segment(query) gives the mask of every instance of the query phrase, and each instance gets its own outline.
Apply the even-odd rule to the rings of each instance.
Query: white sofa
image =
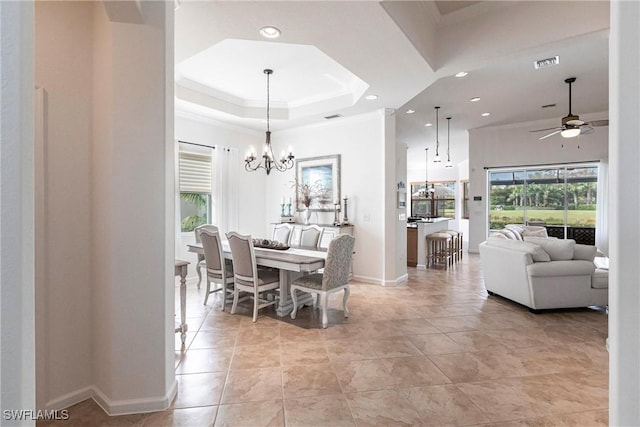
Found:
[[[569,240],[527,236],[519,233],[523,240],[491,237],[480,245],[479,249],[485,286],[490,294],[496,294],[529,307],[532,312],[549,309],[608,305],[608,271],[596,268],[594,261],[597,252],[594,246],[581,245]]]

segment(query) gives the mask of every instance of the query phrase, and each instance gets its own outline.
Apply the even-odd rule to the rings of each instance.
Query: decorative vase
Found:
[[[310,221],[311,212],[309,208],[310,207],[305,207],[303,211],[302,212],[302,218],[305,225],[309,225],[310,224],[309,219]]]

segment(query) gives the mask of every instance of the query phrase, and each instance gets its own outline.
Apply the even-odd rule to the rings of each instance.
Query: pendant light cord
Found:
[[[271,131],[270,130],[270,74],[273,72],[270,70],[264,70],[267,75],[267,132]]]
[[[439,125],[438,112],[440,107],[435,107],[436,111],[436,157],[440,156],[439,155]]]

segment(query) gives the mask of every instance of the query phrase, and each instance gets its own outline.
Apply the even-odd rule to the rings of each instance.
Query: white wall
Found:
[[[238,127],[195,116],[178,113],[175,119],[175,140],[184,141],[211,146],[217,145],[238,148],[242,159],[249,146],[260,147],[264,142],[264,133]],[[259,236],[264,236],[267,217],[264,207],[266,203],[266,175],[263,170],[248,172],[244,172],[244,162],[242,162],[240,175],[239,192],[239,215],[238,230],[222,230],[223,232],[232,231]],[[181,238],[177,245],[177,257],[191,262],[189,269],[189,275],[194,278],[197,257],[192,253],[187,252],[187,245],[193,243],[195,239],[192,231],[188,233],[181,233]]]
[[[597,128],[594,133],[570,139],[565,139],[558,135],[539,141],[539,134],[529,132],[530,130],[556,126],[558,120],[531,122],[498,127],[475,129],[469,131],[469,168],[470,190],[469,250],[477,253],[478,245],[487,238],[487,172],[484,168],[493,167],[505,167],[527,165],[539,165],[601,160],[608,158],[608,136],[606,127]],[[608,116],[607,112],[580,115],[582,120],[600,119]],[[473,201],[474,196],[482,196],[482,201]]]
[[[610,128],[610,222],[611,236],[610,240],[609,311],[610,384],[609,391],[609,424],[616,426],[640,425],[640,324],[640,288],[639,284],[640,270],[640,236],[638,222],[640,215],[640,172],[638,168],[640,161],[640,125],[638,119],[640,115],[640,42],[640,3],[632,1],[611,1],[610,73],[609,100],[612,120]]]
[[[35,409],[35,400],[34,319],[35,315],[34,298],[34,198],[33,161],[34,157],[33,108],[34,81],[33,70],[33,19],[34,7],[32,2],[0,2],[0,98],[2,102],[0,113],[0,219],[0,414],[6,410]],[[2,425],[34,425],[32,421],[7,420],[3,416]]]
[[[38,260],[43,269],[42,281],[37,284],[37,298],[41,312],[39,317],[37,351],[39,362],[44,368],[38,372],[38,408],[56,406],[56,399],[88,387],[91,383],[91,261],[90,251],[91,233],[90,209],[91,183],[90,163],[92,138],[93,38],[92,14],[94,6],[89,2],[37,2],[35,9],[36,28],[35,49],[35,83],[46,90],[44,158],[43,170],[39,170],[45,187],[38,189],[44,198],[37,208],[45,211],[44,223],[37,242],[42,245],[47,258]]]
[[[384,196],[385,192],[384,163],[383,157],[385,132],[384,111],[377,112],[346,118],[341,118],[318,125],[273,132],[272,139],[275,154],[291,145],[297,159],[336,154],[341,154],[341,197],[348,195],[348,216],[350,223],[355,224],[354,233],[356,238],[354,262],[354,277],[380,284],[383,280],[385,211]],[[295,179],[295,169],[283,173],[273,172],[266,178],[267,184],[266,214],[267,220],[263,233],[267,234],[269,229],[268,222],[278,222],[280,214],[279,204],[282,197],[291,197],[295,201],[295,192],[291,185]],[[333,222],[333,211],[311,216],[311,222],[328,223]]]
[[[406,209],[397,207],[398,199],[397,201],[398,183],[403,182],[406,186],[407,166],[407,159],[406,154],[407,148],[405,144],[400,142],[396,143],[394,134],[393,140],[387,136],[387,143],[392,143],[395,148],[395,166],[394,170],[395,176],[391,193],[386,200],[392,204],[392,215],[386,220],[394,224],[394,234],[389,237],[395,241],[394,254],[393,258],[395,265],[395,274],[387,279],[389,282],[394,281],[402,283],[407,277],[407,250]],[[387,125],[387,134],[388,136],[391,127]],[[385,256],[390,257],[390,254],[386,253]],[[405,219],[400,219],[403,214]],[[388,244],[386,250],[390,250]],[[395,125],[392,130],[395,132]]]

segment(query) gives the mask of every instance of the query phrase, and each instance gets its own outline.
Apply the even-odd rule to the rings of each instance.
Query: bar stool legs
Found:
[[[427,258],[426,263],[427,267],[434,267],[437,265],[444,265],[447,269],[453,262],[453,239],[451,235],[446,233],[433,233],[426,236],[427,246]]]
[[[447,268],[454,265],[462,259],[463,247],[463,234],[455,230],[448,230],[440,232],[433,233],[426,236],[426,243],[427,247],[426,254],[426,267],[435,267],[439,265],[443,266]]]

